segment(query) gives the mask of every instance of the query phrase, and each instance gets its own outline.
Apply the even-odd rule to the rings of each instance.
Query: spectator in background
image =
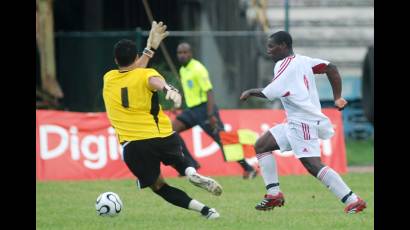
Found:
[[[178,45],[177,50],[177,56],[180,63],[182,65],[179,70],[184,97],[187,107],[172,123],[174,131],[179,133],[198,125],[218,144],[222,152],[224,153],[219,133],[219,131],[224,130],[224,126],[220,118],[218,108],[215,101],[212,89],[212,85],[209,78],[207,70],[204,65],[192,57],[192,50],[190,44],[183,42]],[[243,178],[246,179],[254,178],[258,173],[244,159],[237,161],[244,171]],[[200,165],[191,155],[182,138],[178,134],[183,148],[183,153],[190,158],[194,167],[199,169]]]

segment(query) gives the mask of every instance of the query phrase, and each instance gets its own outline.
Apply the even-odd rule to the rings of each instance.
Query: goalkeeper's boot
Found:
[[[273,208],[278,206],[279,207],[284,206],[285,200],[283,195],[284,194],[280,192],[276,195],[274,195],[266,194],[261,202],[255,206],[255,209],[260,210],[266,211],[267,210],[272,210]]]
[[[204,215],[203,216],[207,219],[216,219],[220,217],[220,215],[214,208],[210,208],[208,212],[208,214]]]
[[[344,211],[349,214],[352,214],[360,212],[364,210],[367,206],[366,207],[366,202],[362,200],[362,199],[358,197],[358,200],[355,202],[350,204],[346,207]]]
[[[208,177],[203,176],[197,173],[196,173],[191,176],[188,177],[189,181],[196,186],[197,186],[206,190],[214,195],[219,196],[222,194],[222,186],[217,182],[213,179]]]

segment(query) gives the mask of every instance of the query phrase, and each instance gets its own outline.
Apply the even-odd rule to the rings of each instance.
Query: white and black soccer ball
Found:
[[[117,216],[121,211],[123,207],[123,204],[120,198],[117,193],[111,192],[105,192],[101,194],[97,197],[96,204],[96,211],[98,215],[103,216]]]

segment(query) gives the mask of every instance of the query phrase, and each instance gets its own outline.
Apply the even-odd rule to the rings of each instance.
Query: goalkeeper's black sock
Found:
[[[191,198],[183,191],[177,188],[169,186],[168,184],[164,184],[159,190],[155,191],[154,192],[170,203],[177,206],[187,209],[188,209],[189,203],[191,202],[192,198]]]

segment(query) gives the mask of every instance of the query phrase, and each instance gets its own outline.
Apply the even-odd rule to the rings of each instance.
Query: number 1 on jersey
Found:
[[[121,97],[122,105],[124,108],[128,108],[129,107],[128,92],[128,88],[126,87],[122,88],[121,89]]]

